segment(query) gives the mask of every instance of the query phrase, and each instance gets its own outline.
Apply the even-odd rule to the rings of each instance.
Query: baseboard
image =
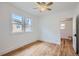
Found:
[[[29,44],[23,46],[15,49],[9,52],[2,55],[3,56],[9,56],[16,52],[17,50],[18,52],[26,48],[30,47],[35,44],[43,41],[39,40],[36,40],[36,41]]]
[[[58,42],[54,42],[49,40],[40,40],[44,42],[50,43],[53,44],[51,43],[58,45],[60,45],[61,40],[58,44]]]

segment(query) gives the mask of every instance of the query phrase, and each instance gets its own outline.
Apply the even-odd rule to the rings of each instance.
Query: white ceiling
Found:
[[[41,16],[45,14],[46,14],[59,11],[59,12],[62,11],[70,10],[74,10],[78,3],[79,2],[53,2],[55,3],[51,6],[52,10],[52,11],[41,12],[37,9],[33,9],[36,8],[37,4],[34,2],[13,2],[10,4],[12,4],[17,7],[24,10],[25,11],[30,13],[34,15]]]

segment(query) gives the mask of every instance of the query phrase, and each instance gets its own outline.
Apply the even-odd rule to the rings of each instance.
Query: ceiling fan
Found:
[[[36,2],[37,4],[37,8],[33,8],[35,9],[39,9],[41,13],[42,12],[47,10],[49,11],[53,10],[49,7],[54,3],[52,2]]]

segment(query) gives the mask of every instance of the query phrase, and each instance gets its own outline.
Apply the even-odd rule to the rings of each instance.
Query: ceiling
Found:
[[[49,13],[56,12],[60,11],[59,12],[61,11],[72,10],[74,10],[75,9],[78,3],[79,2],[54,2],[54,3],[51,7],[52,11],[49,11],[41,12],[37,9],[33,9],[36,8],[37,4],[34,2],[11,2],[11,4],[21,9],[34,15],[40,16],[39,15],[41,16]]]

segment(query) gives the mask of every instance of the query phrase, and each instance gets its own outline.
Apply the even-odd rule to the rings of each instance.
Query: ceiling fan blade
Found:
[[[46,9],[51,11],[53,9],[48,8]]]
[[[41,4],[47,4],[45,2],[41,2]]]
[[[41,4],[41,2],[37,2],[37,4]]]
[[[47,5],[49,6],[53,4],[53,2],[49,2]]]

